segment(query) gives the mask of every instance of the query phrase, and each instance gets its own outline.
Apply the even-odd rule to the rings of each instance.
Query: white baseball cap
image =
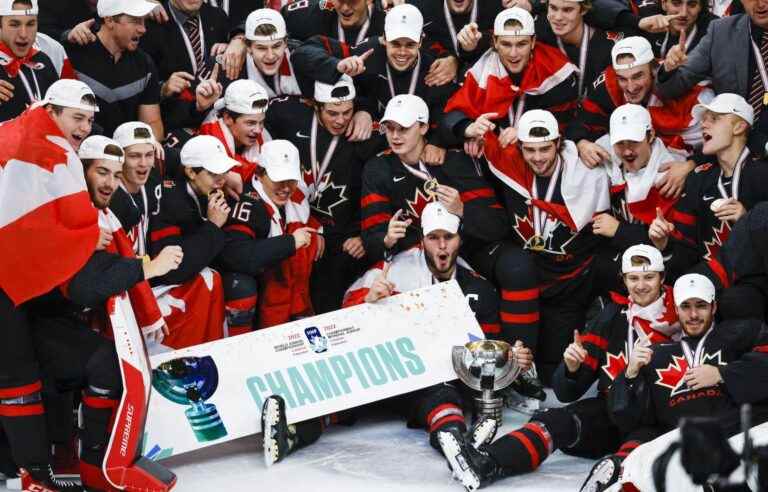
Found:
[[[94,135],[87,138],[81,143],[78,152],[79,159],[101,159],[115,161],[121,163],[124,161],[124,156],[123,149],[117,141],[101,135]],[[119,156],[108,153],[105,152],[106,147],[111,145],[119,149]]]
[[[136,17],[143,17],[150,13],[158,4],[145,1],[146,0],[98,0],[97,7],[97,15],[102,18],[124,14]]]
[[[239,162],[229,157],[224,146],[221,141],[214,137],[209,135],[198,135],[187,141],[182,148],[180,154],[180,159],[183,166],[193,168],[201,167],[213,174],[224,174],[234,167],[239,165]]]
[[[417,7],[409,4],[401,4],[393,8],[386,14],[384,27],[385,37],[386,41],[393,41],[400,38],[406,38],[418,42],[422,40],[423,16]]]
[[[754,124],[754,109],[742,96],[731,93],[721,93],[714,98],[709,104],[698,104],[694,106],[693,111],[694,118],[700,119],[705,111],[721,114],[733,114],[739,116],[751,126]]]
[[[534,20],[529,12],[519,7],[513,7],[501,11],[496,17],[494,23],[494,35],[499,36],[535,36],[535,29]],[[518,29],[509,28],[505,28],[505,24],[513,19],[520,23],[522,27]]]
[[[408,129],[416,123],[429,123],[429,108],[422,98],[416,95],[404,94],[393,97],[388,103],[384,115],[380,121],[382,123],[388,121],[392,121]]]
[[[644,140],[648,131],[653,128],[650,114],[646,108],[642,106],[634,104],[625,104],[615,109],[610,117],[610,144],[614,145],[619,142],[627,140],[635,142],[639,142]]]
[[[557,121],[550,111],[537,109],[527,111],[522,115],[518,123],[518,139],[522,142],[534,143],[551,141],[557,139],[560,135]],[[535,128],[543,128],[547,130],[548,136],[532,136],[531,131]]]
[[[425,236],[436,230],[444,230],[454,234],[458,232],[460,221],[459,217],[451,213],[439,202],[430,202],[424,208],[421,215],[422,234]]]
[[[354,100],[356,96],[356,92],[353,80],[349,75],[343,74],[335,84],[326,84],[316,80],[314,87],[314,98],[317,103],[337,103]]]
[[[95,100],[95,95],[88,85],[78,80],[72,79],[60,79],[51,84],[47,90],[45,96],[41,102],[42,105],[49,104],[70,108],[98,112],[100,108],[95,104],[91,105],[82,101],[83,97],[88,96],[92,96]]]
[[[646,38],[638,36],[632,36],[620,40],[614,46],[611,51],[611,59],[614,70],[629,69],[647,64],[651,62],[655,59],[650,42]],[[630,55],[634,57],[634,61],[627,63],[618,63],[618,58],[625,55]]]
[[[677,306],[690,299],[701,299],[708,303],[712,303],[715,299],[715,288],[712,282],[706,277],[700,274],[687,274],[682,276],[675,282],[673,290],[673,295]]]
[[[269,96],[267,92],[261,85],[254,81],[249,79],[239,79],[230,83],[226,90],[223,98],[218,100],[214,108],[220,110],[224,108],[235,113],[246,115],[262,114],[266,112],[269,100]]]
[[[638,244],[627,248],[622,257],[622,273],[649,272],[664,272],[665,268],[661,252],[655,247],[645,244]],[[640,257],[648,260],[650,264],[632,265],[632,257]]]
[[[266,142],[261,148],[259,164],[265,170],[268,177],[274,182],[278,182],[292,180],[299,181],[302,179],[300,166],[300,155],[296,146],[291,141],[278,139]]]
[[[133,121],[124,123],[117,127],[113,134],[113,139],[118,143],[120,147],[124,149],[132,145],[139,144],[150,144],[154,145],[156,141],[151,127],[145,123],[138,121]]]
[[[26,0],[27,3],[31,3],[32,7],[30,8],[14,9],[13,4],[20,0],[0,0],[0,16],[25,16],[38,15],[39,11],[38,0]]]
[[[281,40],[287,37],[286,23],[279,11],[269,8],[256,9],[248,15],[245,25],[245,35],[247,40],[260,42]],[[255,32],[260,25],[272,25],[277,30],[274,34],[266,36],[262,35],[257,35]]]

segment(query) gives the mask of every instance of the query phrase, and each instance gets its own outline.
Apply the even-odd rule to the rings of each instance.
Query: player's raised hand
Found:
[[[183,260],[183,252],[181,247],[176,245],[164,247],[157,256],[144,266],[144,270],[145,280],[162,276],[172,271],[177,269]]]
[[[664,61],[664,68],[666,72],[670,72],[681,66],[687,61],[686,46],[686,39],[687,35],[685,30],[681,30],[679,41],[678,43],[672,46],[668,52]]]
[[[373,47],[361,55],[353,55],[343,59],[337,64],[337,71],[341,73],[349,75],[350,77],[354,77],[363,73],[366,69],[365,62],[374,52]]]
[[[517,340],[512,348],[510,356],[514,357],[515,361],[522,372],[528,371],[533,365],[534,358],[531,349],[525,346],[521,340]]]
[[[400,209],[392,216],[389,222],[387,232],[384,238],[384,244],[387,249],[394,247],[398,240],[406,236],[407,228],[412,224],[412,219],[400,220],[404,210]]]
[[[567,346],[563,356],[564,362],[568,371],[573,374],[578,370],[585,360],[588,354],[581,341],[581,338],[578,330],[574,330],[573,338],[573,342]]]
[[[477,47],[483,35],[477,24],[473,22],[466,25],[461,29],[457,35],[457,41],[463,50],[469,52],[474,51]]]
[[[656,207],[656,218],[654,219],[649,227],[649,237],[656,248],[662,251],[667,248],[670,234],[674,231],[675,227],[672,223],[666,220],[660,208]]]
[[[641,368],[650,363],[654,351],[650,348],[651,343],[646,334],[643,334],[635,343],[625,373],[626,377],[630,379],[637,377]]]
[[[611,157],[609,153],[601,146],[584,138],[577,143],[577,147],[580,159],[588,168],[594,168],[600,165],[604,161],[610,161]]]
[[[395,291],[395,286],[387,277],[391,266],[391,262],[385,262],[382,272],[374,281],[365,297],[365,302],[372,303],[384,298],[391,296]]]
[[[488,131],[492,131],[496,128],[496,124],[491,121],[492,119],[497,117],[499,114],[495,113],[485,113],[480,115],[474,122],[467,126],[465,130],[464,136],[469,139],[478,139],[483,138]]]
[[[216,62],[208,78],[201,80],[196,89],[195,93],[197,110],[200,112],[204,111],[211,107],[221,96],[223,92],[223,87],[218,81],[220,69],[220,65]]]

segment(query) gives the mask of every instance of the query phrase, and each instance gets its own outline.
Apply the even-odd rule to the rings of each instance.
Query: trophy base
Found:
[[[479,397],[474,397],[476,413],[478,418],[482,416],[495,419],[497,423],[497,428],[501,426],[503,417],[503,413],[504,403],[502,398],[490,398],[490,399]]]

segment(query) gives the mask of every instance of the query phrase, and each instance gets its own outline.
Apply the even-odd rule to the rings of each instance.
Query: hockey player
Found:
[[[451,97],[445,108],[444,128],[449,134],[445,136],[458,145],[470,140],[480,145],[485,132],[499,126],[503,145],[508,144],[522,114],[529,109],[547,109],[553,112],[563,124],[573,115],[578,95],[578,89],[575,74],[577,69],[559,49],[542,43],[537,44],[533,17],[526,11],[516,6],[498,13],[494,23],[493,48],[487,51],[468,72],[461,89]],[[477,154],[477,144],[471,153]]]
[[[713,161],[698,166],[686,181],[685,196],[676,206],[675,218],[669,220],[659,217],[651,224],[649,235],[656,247],[663,250],[670,248],[672,259],[669,268],[679,275],[685,272],[699,262],[712,259],[728,237],[733,224],[758,202],[768,199],[768,194],[761,183],[768,179],[768,170],[763,160],[757,160],[751,155],[747,144],[753,119],[753,109],[742,97],[734,94],[725,93],[717,96],[710,104],[697,106],[694,110],[702,120],[703,155]],[[730,307],[723,302],[722,315],[729,317],[741,317],[736,306],[736,312],[731,312]],[[682,234],[683,238],[670,240],[669,235],[677,231]]]
[[[701,416],[717,417],[727,436],[739,431],[739,410],[742,403],[757,403],[768,398],[768,393],[764,385],[750,384],[768,376],[768,329],[761,320],[747,319],[716,323],[714,318],[717,307],[714,285],[706,277],[696,274],[688,274],[679,278],[674,284],[674,296],[683,336],[678,343],[653,343],[646,337],[638,339],[624,373],[616,379],[608,394],[611,419],[625,433],[641,427],[651,428],[657,436],[676,428],[681,418]],[[604,466],[607,461],[620,462],[620,457],[610,456],[595,465],[591,478],[593,483],[603,485],[613,483],[618,477],[618,466]],[[753,406],[755,423],[764,422],[768,416],[763,406]]]
[[[536,413],[524,427],[511,432],[489,445],[475,449],[463,444],[459,436],[451,430],[439,432],[438,437],[444,454],[453,472],[468,490],[473,490],[504,477],[533,471],[558,448],[571,455],[595,458],[611,452],[636,446],[639,435],[633,436],[621,432],[609,419],[606,395],[614,380],[624,369],[628,355],[637,339],[647,337],[656,342],[669,341],[679,330],[671,289],[664,287],[664,263],[660,252],[649,245],[635,245],[626,250],[622,257],[622,279],[629,293],[628,300],[617,295],[582,335],[575,329],[572,342],[566,349],[554,377],[553,387],[559,400],[570,403],[564,407],[550,408]],[[599,394],[595,397],[581,399],[596,380]]]
[[[618,274],[618,268],[611,268],[617,255],[634,244],[649,243],[648,234],[649,226],[659,213],[672,220],[677,212],[673,207],[675,200],[664,197],[659,190],[667,172],[662,170],[665,164],[676,161],[680,158],[670,153],[662,141],[655,136],[649,112],[642,105],[626,104],[617,108],[610,116],[610,134],[600,138],[597,143],[609,153],[612,158],[603,164],[609,178],[611,199],[611,213],[600,214],[593,219],[593,233],[609,239],[610,243],[601,257],[608,275]]]
[[[426,167],[421,158],[427,142],[425,136],[428,130],[429,111],[424,101],[416,95],[399,95],[389,102],[382,121],[390,148],[367,163],[363,171],[362,198],[362,237],[369,261],[376,262],[390,255],[407,250],[419,242],[418,222],[425,205],[432,201],[439,201],[452,213],[464,218],[464,251],[467,256],[479,248],[479,244],[498,240],[506,236],[509,230],[504,211],[498,206],[494,192],[480,174],[472,160],[461,151],[449,151],[442,166]]]
[[[710,11],[708,3],[701,0],[662,0],[660,4],[662,13],[644,17],[638,22],[638,28],[648,33],[647,37],[653,46],[656,58],[665,59],[670,50],[674,48],[683,54],[690,53],[704,36],[707,31],[710,22],[719,17]]]
[[[40,101],[50,85],[60,78],[51,59],[42,51],[36,47],[38,6],[36,0],[3,0],[0,4],[0,64],[2,68],[0,72],[0,121],[4,121],[20,115],[30,104]]]
[[[312,302],[317,314],[340,309],[344,293],[351,283],[363,273],[368,265],[360,229],[360,197],[362,171],[364,163],[382,149],[385,140],[380,137],[363,142],[352,142],[348,135],[357,103],[356,88],[349,76],[343,75],[335,85],[315,82],[314,98],[312,102],[295,98],[274,99],[267,114],[266,126],[274,137],[291,141],[299,150],[304,182],[308,189],[312,216],[323,226],[323,234],[326,243],[324,256],[313,266],[311,284]]]
[[[421,12],[413,5],[404,4],[393,8],[387,13],[383,40],[372,38],[351,52],[342,44],[324,37],[316,37],[296,51],[296,65],[300,72],[318,73],[320,80],[327,81],[339,76],[339,72],[352,76],[359,91],[364,107],[374,120],[380,119],[389,101],[394,97],[401,94],[417,95],[425,101],[430,109],[431,127],[436,128],[446,101],[458,88],[453,81],[455,74],[439,85],[427,82],[431,66],[435,63],[435,57],[422,47],[422,36],[423,18]],[[443,163],[446,145],[438,131],[430,132],[430,144],[426,150],[425,160],[430,163]]]
[[[41,103],[0,126],[0,165],[4,171],[0,175],[0,213],[3,225],[0,230],[0,323],[0,422],[7,437],[14,462],[28,472],[26,487],[47,488],[53,490],[80,490],[79,486],[57,480],[52,476],[45,410],[42,403],[40,360],[30,323],[28,301],[38,298],[63,284],[81,270],[91,256],[99,241],[97,215],[90,203],[81,165],[75,150],[90,132],[94,113],[98,108],[92,91],[83,83],[73,80],[61,80],[52,84]],[[34,182],[36,186],[23,186],[25,182]],[[19,207],[33,202],[35,207]],[[70,297],[77,299],[77,293],[70,292]]]
[[[522,115],[516,129],[510,127],[507,139],[513,131],[513,145],[502,147],[501,139],[489,131],[485,138],[485,156],[503,194],[503,204],[513,232],[503,240],[491,243],[472,257],[471,262],[483,274],[501,287],[501,320],[510,324],[514,337],[519,338],[536,353],[539,372],[548,381],[571,337],[572,329],[579,329],[585,325],[585,312],[596,294],[612,286],[600,285],[594,259],[602,242],[600,237],[593,234],[590,223],[595,215],[609,210],[608,178],[602,169],[588,169],[579,159],[574,143],[560,137],[556,118],[546,110],[531,110]]]
[[[236,187],[242,191],[242,184],[249,181],[257,166],[261,147],[265,142],[271,140],[270,133],[264,130],[264,125],[269,97],[265,89],[253,80],[241,80],[232,81],[226,89],[223,97],[216,102],[213,109],[199,129],[198,134],[215,136],[223,145],[229,157],[238,161],[241,165],[236,167],[234,172],[241,178]]]
[[[309,291],[309,281],[314,263],[323,253],[324,241],[319,232],[319,223],[311,216],[307,190],[302,180],[298,149],[287,140],[273,140],[263,145],[259,171],[254,174],[229,217],[225,228],[228,238],[219,260],[225,275],[225,288],[227,292],[227,318],[240,334],[251,330],[255,327],[264,328],[284,323],[301,316],[311,316],[313,312]],[[258,322],[254,322],[258,301]]]
[[[578,84],[578,91],[579,99],[583,98],[590,83],[596,79],[611,62],[611,50],[616,42],[622,39],[624,35],[620,32],[609,32],[593,27],[585,22],[585,17],[593,8],[593,2],[589,0],[548,0],[546,4],[546,16],[538,16],[536,23],[537,38],[539,42],[558,47],[578,69],[576,73]]]
[[[432,202],[424,208],[420,229],[423,236],[420,244],[395,256],[388,263],[380,262],[349,288],[343,305],[350,306],[365,302],[374,303],[389,296],[453,279],[457,281],[465,295],[475,299],[470,305],[483,329],[493,333],[499,331],[490,325],[498,325],[498,295],[490,283],[462,265],[458,257],[461,240],[459,233],[460,219],[439,202]],[[451,383],[445,383],[394,398],[398,412],[407,418],[409,426],[424,428],[429,432],[431,445],[437,449],[437,432],[448,428],[455,429],[455,434],[463,443],[466,430],[459,389]],[[317,425],[310,435],[311,426],[306,423],[288,427],[286,423],[285,404],[282,397],[273,395],[265,401],[262,413],[262,427],[265,438],[264,449],[267,466],[279,461],[292,452],[316,440],[321,433]],[[478,426],[468,434],[473,447],[488,438],[496,424],[490,422]],[[532,366],[532,353],[518,342],[513,353],[519,367],[525,372]]]
[[[577,143],[580,157],[587,165],[596,166],[603,159],[609,159],[608,154],[594,142],[608,130],[609,117],[615,108],[626,103],[642,105],[648,108],[657,136],[662,139],[667,147],[685,156],[702,145],[700,125],[692,110],[696,104],[709,102],[714,94],[708,87],[701,85],[695,87],[684,97],[673,100],[663,100],[655,95],[655,73],[656,63],[651,45],[645,38],[634,36],[623,39],[615,44],[611,52],[612,63],[587,88],[587,94],[576,117],[568,126],[566,133],[567,137]]]
[[[285,6],[281,11],[286,21],[290,35],[299,40],[304,41],[315,35],[322,35],[336,39],[350,47],[355,47],[370,37],[375,37],[383,34],[385,12],[382,8],[380,1],[354,0],[341,0],[330,2],[323,0],[300,0]]]

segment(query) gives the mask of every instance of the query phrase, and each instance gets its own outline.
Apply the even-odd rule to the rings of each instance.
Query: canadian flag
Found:
[[[83,266],[94,251],[98,238],[97,211],[92,205],[87,191],[82,164],[73,149],[44,108],[34,107],[0,126],[0,234],[0,286],[16,305],[43,294],[65,282]]]

